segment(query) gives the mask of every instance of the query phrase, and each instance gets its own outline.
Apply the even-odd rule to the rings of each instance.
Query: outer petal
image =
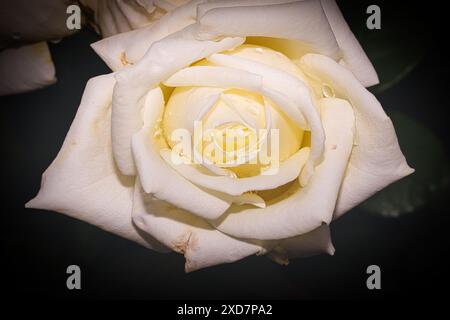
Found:
[[[331,59],[320,55],[309,54],[302,58],[301,65],[304,71],[319,77],[332,85],[339,96],[347,98],[351,103],[354,109],[356,120],[356,145],[353,150],[337,203],[335,215],[339,216],[388,185],[414,172],[408,165],[400,149],[393,125],[390,119],[385,113],[377,99],[361,85],[352,73]]]
[[[334,0],[321,0],[320,2],[329,24],[335,37],[340,50],[340,56],[342,64],[352,71],[364,86],[370,86],[378,83],[378,77],[371,63],[346,22],[339,8]],[[257,6],[279,4],[286,4],[294,2],[294,0],[212,0],[198,6],[198,19],[204,16],[209,10],[216,8],[225,8],[249,6]],[[293,44],[288,45],[288,47],[293,46],[287,51],[291,51],[296,58],[305,48],[297,47]],[[303,28],[297,30],[290,25],[288,29],[291,32],[298,32],[299,34],[287,39],[304,38],[300,36]],[[320,31],[314,30],[311,35],[317,36],[317,34],[321,35]],[[318,39],[313,39],[314,44]],[[284,20],[286,24],[290,23],[286,20]],[[269,32],[263,28],[263,32]],[[253,35],[248,33],[246,36]],[[269,17],[268,21],[272,20]],[[251,26],[256,28],[256,25]],[[305,41],[305,37],[302,41]]]
[[[55,70],[48,47],[46,42],[42,42],[32,45],[23,46],[16,49],[6,49],[0,52],[0,95],[4,95],[24,92],[44,87],[56,82],[55,74]]]
[[[27,207],[59,211],[73,217],[87,222],[118,235],[137,242],[147,247],[160,251],[167,249],[151,237],[138,231],[132,223],[131,214],[134,183],[134,178],[122,176],[115,167],[111,149],[110,126],[111,98],[115,81],[113,75],[109,74],[91,79],[87,85],[77,114],[57,157],[43,175],[41,188],[37,196],[26,204]]]
[[[374,68],[367,56],[346,22],[338,6],[334,0],[321,0],[322,5],[342,53],[342,64],[347,67],[364,86],[368,87],[379,83],[378,77]]]
[[[181,30],[187,26],[195,22],[196,10],[197,4],[206,0],[193,0],[187,4],[176,9],[165,15],[159,20],[153,24],[143,28],[109,37],[92,44],[93,49],[105,62],[114,71],[121,69],[125,66],[135,63],[141,59],[153,43]]]
[[[214,39],[221,36],[255,36],[277,38],[301,41],[310,49],[310,52],[318,52],[336,58],[339,56],[339,48],[326,16],[322,8],[320,1],[302,1],[296,2],[268,5],[260,5],[229,7],[217,7],[206,11],[203,15],[198,17],[198,36],[204,39]]]
[[[291,0],[195,0],[179,7],[151,26],[105,39],[93,44],[93,48],[113,70],[117,70],[140,59],[152,43],[197,22],[197,30],[200,38],[215,39],[221,36],[256,36],[274,39],[281,39],[280,45],[293,54],[296,59],[309,52],[318,52],[340,60],[343,65],[350,69],[365,86],[370,86],[378,83],[378,77],[372,65],[355,37],[349,28],[343,16],[334,0],[297,1]],[[270,22],[270,28],[265,27]],[[286,40],[292,43],[282,43]],[[297,40],[301,44],[294,44]]]
[[[331,221],[336,201],[353,144],[354,117],[350,104],[344,100],[327,98],[320,100],[323,126],[325,131],[325,150],[322,162],[315,168],[315,172],[310,181],[307,185],[285,199],[270,205],[263,209],[232,208],[213,224],[221,231],[236,237],[264,240],[271,239],[282,239],[296,236],[307,233],[317,228],[323,223],[327,223]]]
[[[233,238],[222,233],[216,230],[202,220],[185,211],[172,206],[164,201],[155,199],[141,190],[137,180],[134,197],[133,218],[137,226],[151,235],[173,250],[180,253],[184,254],[186,259],[185,270],[188,272],[217,264],[234,262],[250,255],[265,253],[265,249],[261,246]]]
[[[310,256],[322,253],[328,253],[329,255],[333,255],[335,251],[333,244],[332,244],[329,226],[323,225],[318,228],[308,233],[295,237],[284,239],[278,242],[278,243],[267,256],[279,264],[287,265],[289,261],[289,258],[297,258]]]

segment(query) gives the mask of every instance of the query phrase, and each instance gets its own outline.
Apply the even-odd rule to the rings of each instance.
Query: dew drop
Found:
[[[322,93],[323,97],[328,98],[334,98],[335,96],[335,95],[334,91],[332,87],[326,83],[323,83],[322,86]]]
[[[161,136],[161,129],[158,129],[154,132],[153,137],[157,138]]]

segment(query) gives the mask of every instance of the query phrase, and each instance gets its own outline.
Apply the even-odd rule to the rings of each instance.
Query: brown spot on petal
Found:
[[[120,55],[120,60],[123,66],[132,65],[133,63],[129,61],[128,61],[125,51],[122,51]]]
[[[184,233],[179,239],[174,242],[173,241],[172,248],[173,250],[179,253],[184,254],[189,250],[195,250],[196,246],[197,246],[198,240],[194,233],[191,231],[187,231],[189,232]]]
[[[335,144],[331,145],[331,149],[334,150],[338,149],[337,148],[337,146],[338,145]]]

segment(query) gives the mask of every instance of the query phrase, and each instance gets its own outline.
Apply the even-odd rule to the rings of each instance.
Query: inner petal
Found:
[[[302,145],[304,131],[275,103],[271,99],[267,99],[259,93],[243,89],[195,86],[176,87],[168,99],[163,121],[164,135],[171,149],[177,142],[171,138],[173,132],[180,128],[186,129],[193,135],[196,121],[202,120],[202,130],[206,132],[213,132],[194,147],[193,153],[196,160],[205,156],[208,163],[204,165],[211,171],[220,175],[239,177],[250,177],[260,174],[265,167],[258,161],[250,161],[257,153],[267,138],[267,134],[261,140],[257,129],[270,127],[279,130],[279,162],[286,160],[299,150]],[[287,73],[299,80],[306,81],[305,75],[292,61],[283,54],[269,48],[246,44],[224,52],[224,54],[252,60]],[[203,67],[214,66],[215,62],[204,59],[194,64]],[[246,161],[235,162],[238,157],[243,157]],[[237,143],[239,136],[243,142],[239,145]]]
[[[172,139],[172,135],[175,130],[182,128],[188,130],[193,136],[195,121],[201,117],[204,142],[201,149],[212,152],[215,148],[207,148],[209,144],[217,144],[222,147],[227,139],[226,152],[232,152],[244,148],[246,159],[250,160],[249,153],[258,151],[260,146],[257,142],[260,135],[257,129],[266,128],[265,102],[267,103],[271,119],[271,127],[279,130],[279,161],[281,162],[287,159],[301,148],[304,132],[287,116],[281,110],[276,104],[269,100],[265,101],[261,95],[249,91],[238,89],[229,89],[206,87],[177,87],[173,92],[166,106],[162,124],[164,136],[171,149],[179,142]],[[248,177],[260,174],[264,166],[258,161],[250,163],[248,161],[238,165],[227,166],[216,161],[208,161],[222,167],[227,167],[238,177]],[[233,143],[234,138],[242,134],[246,137],[244,145],[239,147]],[[215,95],[219,95],[215,103],[205,112],[204,107],[206,101]],[[202,153],[207,160],[212,160],[214,155]],[[205,132],[213,131],[212,140]]]

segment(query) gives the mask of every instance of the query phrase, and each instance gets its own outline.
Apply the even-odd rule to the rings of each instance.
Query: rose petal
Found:
[[[354,108],[356,120],[356,141],[357,145],[353,147],[352,153],[337,203],[335,216],[339,216],[355,206],[386,186],[414,172],[408,165],[400,149],[393,125],[390,119],[385,113],[382,107],[375,97],[362,86],[352,73],[331,59],[320,55],[310,54],[302,57],[301,64],[304,71],[320,77],[330,83],[338,94],[348,99]]]
[[[41,188],[37,196],[25,205],[29,208],[37,208],[57,211],[87,222],[118,235],[137,242],[147,247],[160,251],[167,251],[165,247],[150,236],[141,232],[132,223],[131,214],[134,183],[134,178],[120,175],[115,166],[111,150],[110,125],[111,99],[113,87],[115,81],[112,74],[92,78],[87,85],[78,111],[61,149],[56,158],[43,175]]]
[[[209,11],[216,8],[224,8],[241,7],[256,6],[269,5],[291,3],[296,1],[294,0],[210,0],[203,3],[200,3],[197,8],[197,14],[198,18],[202,17]]]
[[[144,115],[145,119],[145,124],[143,128],[132,137],[132,149],[134,158],[142,184],[142,186],[146,193],[151,193],[159,199],[169,202],[175,206],[189,211],[201,217],[209,219],[213,219],[218,217],[225,212],[230,205],[232,201],[222,199],[195,186],[172,169],[159,155],[159,147],[154,135],[156,122],[161,116],[164,106],[162,96],[159,89],[159,100],[154,97],[147,99]],[[152,92],[148,95],[153,95]]]
[[[194,66],[181,69],[169,77],[164,83],[166,86],[173,87],[194,86],[203,87],[207,86],[225,88],[235,88],[246,89],[252,91],[262,91],[262,77],[250,72],[242,71],[235,68],[208,66]]]
[[[252,177],[242,178],[234,178],[227,176],[215,176],[206,174],[191,164],[176,164],[171,161],[171,151],[167,149],[161,151],[161,156],[171,167],[188,180],[197,185],[209,189],[235,196],[241,195],[247,191],[268,190],[274,189],[296,179],[299,175],[304,165],[307,161],[309,156],[309,148],[303,148],[286,160],[281,163],[276,174],[272,175],[260,175]]]
[[[340,57],[343,64],[354,73],[357,78],[366,86],[372,86],[379,82],[376,72],[367,56],[346,22],[338,6],[334,0],[320,0],[321,5],[340,49]],[[292,3],[294,0],[217,0],[198,5],[198,18],[202,17],[210,10],[217,8],[224,8],[267,5]],[[294,60],[302,50],[296,50]],[[287,30],[296,31],[291,25]],[[311,34],[316,35],[316,29]],[[246,34],[247,37],[253,34]]]
[[[334,254],[335,250],[331,240],[330,230],[328,225],[323,225],[318,228],[308,233],[296,237],[284,239],[278,242],[278,243],[267,256],[279,264],[286,265],[289,263],[289,258],[297,258],[306,257],[322,253],[327,253],[330,255]]]
[[[238,196],[231,196],[231,202],[236,203],[234,204],[241,205],[250,204],[260,208],[265,208],[266,204],[263,198],[254,193],[252,193],[248,192]]]
[[[262,254],[266,252],[262,246],[230,237],[216,230],[201,219],[187,212],[172,206],[166,202],[151,197],[139,188],[139,183],[137,180],[134,197],[133,219],[137,226],[157,239],[165,245],[175,251],[184,254],[186,260],[185,269],[188,272],[213,265],[233,262],[254,254]]]
[[[380,83],[376,72],[372,64],[346,22],[338,6],[334,0],[321,0],[322,5],[342,53],[342,61],[345,67],[347,67],[364,86],[367,87]]]
[[[6,49],[0,52],[0,95],[15,94],[41,88],[56,82],[54,65],[46,42],[39,42],[39,43],[12,49]]]
[[[263,209],[241,209],[232,207],[219,219],[212,222],[220,231],[239,238],[244,238],[264,240],[273,239],[282,239],[300,235],[311,231],[323,224],[331,221],[336,201],[353,144],[354,116],[350,104],[344,100],[332,98],[320,99],[320,105],[323,125],[325,132],[325,150],[322,161],[316,168],[311,180],[307,185],[285,199],[270,205]]]
[[[339,56],[339,48],[320,1],[300,1],[296,2],[268,5],[259,5],[232,7],[215,7],[205,12],[202,16],[198,18],[197,28],[198,36],[203,39],[214,39],[221,36],[254,36],[286,39],[299,41],[306,44],[310,48],[310,52],[315,52],[322,53],[337,59]]]
[[[196,10],[197,4],[205,0],[193,0],[187,4],[179,7],[173,11],[165,15],[159,20],[149,26],[135,30],[127,32],[103,39],[91,45],[95,51],[105,62],[112,70],[116,71],[121,69],[125,66],[124,59],[129,64],[133,64],[140,60],[153,43],[181,30],[187,26],[195,22]]]

